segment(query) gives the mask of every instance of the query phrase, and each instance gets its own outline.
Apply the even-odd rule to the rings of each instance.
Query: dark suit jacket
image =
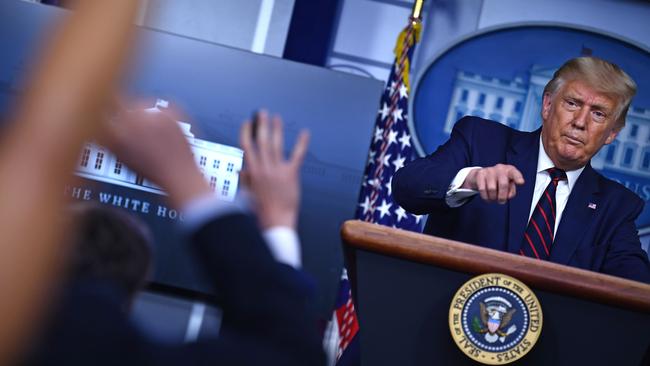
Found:
[[[519,251],[528,219],[534,188],[541,129],[534,132],[521,132],[495,122],[473,117],[466,117],[457,122],[448,141],[429,156],[414,160],[396,173],[392,182],[392,192],[397,203],[408,211],[418,214],[430,214],[424,231],[430,234],[514,253]],[[549,261],[650,283],[650,270],[647,254],[642,250],[634,221],[643,209],[644,202],[636,195],[621,185],[604,177],[587,164],[572,190],[556,233]],[[499,163],[514,165],[524,175],[525,185],[517,187],[517,195],[505,205],[487,202],[476,196],[459,208],[450,208],[445,201],[445,195],[451,182],[460,169],[471,166],[489,167]],[[588,207],[592,203],[596,205],[595,209]]]
[[[290,267],[276,262],[272,257],[252,218],[238,213],[215,220],[205,225],[193,235],[193,245],[203,269],[212,278],[216,290],[222,299],[223,319],[218,338],[180,346],[171,346],[152,343],[129,322],[125,313],[120,310],[124,294],[115,284],[89,279],[77,282],[69,288],[52,317],[52,322],[26,363],[37,365],[301,365],[324,365],[324,356],[317,328],[317,317],[310,306],[313,284],[304,275]]]

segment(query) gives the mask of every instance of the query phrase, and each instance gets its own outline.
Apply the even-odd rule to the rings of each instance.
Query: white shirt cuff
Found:
[[[482,167],[467,167],[460,170],[454,178],[451,183],[446,194],[445,199],[448,206],[453,208],[461,206],[467,202],[467,200],[478,193],[478,191],[470,189],[460,188],[463,184],[467,176],[472,170],[476,169],[480,169]]]
[[[277,261],[291,266],[296,269],[301,269],[301,250],[299,238],[295,230],[285,226],[275,226],[264,231],[263,235],[272,254]]]

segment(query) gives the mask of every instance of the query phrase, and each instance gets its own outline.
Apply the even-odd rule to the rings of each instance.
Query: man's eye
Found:
[[[603,112],[598,111],[594,111],[593,114],[595,119],[598,120],[603,120],[607,117],[606,116]]]
[[[573,108],[577,107],[577,103],[575,101],[571,100],[565,100],[565,102],[569,107]]]

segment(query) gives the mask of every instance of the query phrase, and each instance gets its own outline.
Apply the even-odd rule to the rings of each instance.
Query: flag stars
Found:
[[[388,167],[389,165],[390,167],[390,163],[389,161],[391,157],[391,154],[388,154],[383,157],[383,165]]]
[[[397,87],[397,83],[394,81],[393,80],[390,84],[389,89],[390,92],[388,93],[391,95],[394,93]]]
[[[388,145],[390,145],[397,142],[397,138],[398,132],[391,129],[389,132],[388,137]]]
[[[383,129],[378,126],[375,129],[374,140],[375,143],[382,140],[383,139],[383,135],[384,129]]]
[[[399,139],[400,145],[401,143],[401,148],[403,149],[407,146],[411,146],[410,136],[407,132],[403,132],[402,136]]]
[[[408,96],[408,91],[407,87],[403,84],[399,86],[399,92],[400,98],[407,98]]]
[[[359,204],[359,208],[360,206],[363,210],[363,214],[365,215],[368,211],[370,208],[370,200],[368,196],[366,196],[364,202]]]
[[[394,159],[392,163],[395,167],[395,171],[396,171],[403,167],[405,163],[406,158],[402,157],[398,154],[398,156]]]
[[[376,151],[372,149],[370,149],[368,155],[368,160],[371,165],[372,163],[373,159],[374,160],[376,153]]]
[[[386,118],[389,114],[390,113],[390,109],[388,105],[384,101],[382,108],[379,112],[381,114],[381,118],[382,120],[386,119]]]
[[[372,187],[377,187],[381,184],[380,183],[378,178],[372,178],[374,179],[369,179],[367,180],[367,184]]]
[[[403,120],[403,111],[401,108],[397,108],[393,111],[392,115],[393,119],[397,122]]]
[[[397,221],[398,223],[403,219],[407,218],[409,216],[405,213],[407,212],[400,206],[398,206],[398,207],[395,211],[396,216],[397,214]]]
[[[379,207],[378,208],[380,215],[380,219],[389,214],[390,212],[390,208],[392,205],[392,203],[388,203],[385,199],[383,200],[382,201],[382,205]]]

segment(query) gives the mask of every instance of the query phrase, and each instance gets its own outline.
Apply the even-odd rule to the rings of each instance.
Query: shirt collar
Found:
[[[555,166],[552,161],[545,151],[540,133],[540,139],[538,155],[537,174]],[[585,167],[584,166],[576,170],[566,171],[568,188],[570,192],[581,174]]]

